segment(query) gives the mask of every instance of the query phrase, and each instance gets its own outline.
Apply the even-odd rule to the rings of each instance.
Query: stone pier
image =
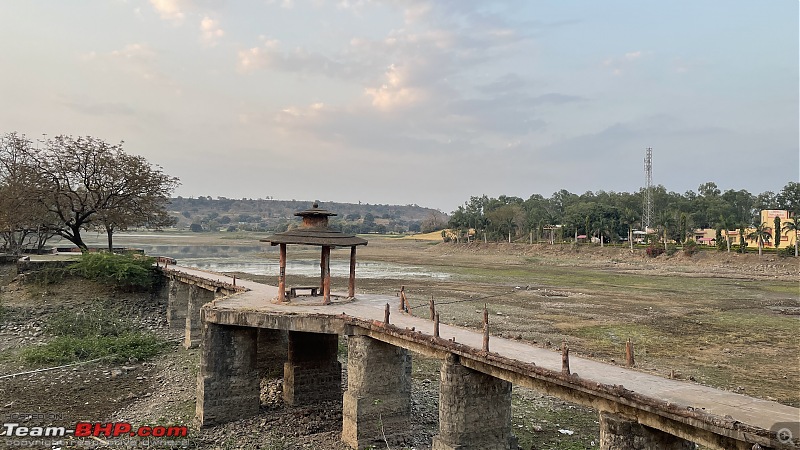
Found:
[[[600,416],[600,450],[694,450],[696,447],[694,443],[650,427],[645,426],[613,413],[601,411]]]
[[[186,319],[189,297],[189,285],[181,282],[171,277],[169,280],[168,294],[167,317],[168,325],[170,330],[185,330]]]
[[[214,300],[216,292],[208,290],[196,285],[188,285],[189,291],[187,306],[186,310],[184,347],[188,349],[198,347],[201,341],[202,335],[202,326],[200,310],[203,305]]]
[[[450,354],[443,363],[441,370],[439,405],[439,434],[433,437],[432,450],[505,450],[516,449],[516,439],[511,433],[511,383],[462,366],[457,355]]]
[[[199,426],[204,427],[237,420],[258,414],[260,401],[259,385],[260,382],[256,365],[257,328],[222,325],[205,322],[199,374],[197,387],[196,420]]]
[[[331,400],[342,401],[341,378],[341,363],[337,360],[338,344],[338,335],[307,332],[288,331],[288,360],[284,366],[283,396],[286,403],[291,406],[307,404]]]
[[[282,377],[285,363],[287,359],[288,351],[288,332],[281,330],[259,328],[257,336],[257,367],[261,375],[270,378],[278,378]]]
[[[411,356],[407,350],[364,336],[349,336],[348,341],[348,360],[347,364],[348,384],[343,397],[343,418],[342,441],[356,449],[385,445],[384,438],[391,446],[403,444],[411,431]]]

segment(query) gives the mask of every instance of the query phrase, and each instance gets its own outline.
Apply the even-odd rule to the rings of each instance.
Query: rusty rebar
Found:
[[[430,318],[432,320],[434,320],[435,316],[435,305],[434,301],[433,296],[432,296],[429,302]]]
[[[569,357],[569,348],[566,341],[563,341],[562,346],[562,373],[569,375],[570,374]]]
[[[434,316],[434,337],[439,338],[439,315],[437,312]]]
[[[388,302],[385,307],[384,316],[384,324],[388,325],[389,324],[390,312],[390,306]]]

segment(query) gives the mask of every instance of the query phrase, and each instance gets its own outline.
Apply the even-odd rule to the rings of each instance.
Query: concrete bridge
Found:
[[[436,335],[433,321],[399,312],[395,296],[360,295],[355,299],[340,298],[328,306],[301,300],[276,304],[279,288],[188,268],[173,266],[163,271],[169,279],[169,327],[186,329],[186,347],[202,344],[195,416],[200,426],[210,426],[259,414],[259,370],[263,364],[283,364],[284,400],[288,405],[301,405],[326,400],[342,400],[343,413],[342,440],[354,448],[403,442],[410,429],[411,397],[411,353],[441,359],[439,433],[433,440],[433,450],[516,449],[511,427],[511,385],[523,386],[600,411],[600,449],[693,449],[696,443],[716,450],[799,449],[800,409],[692,383],[669,379],[576,356],[569,359],[570,373],[563,372],[561,353],[498,337],[491,337],[489,352],[484,349],[482,332],[441,324]],[[341,366],[337,359],[338,335],[348,336],[347,389],[341,392]],[[386,303],[392,305],[389,323],[385,323]]]

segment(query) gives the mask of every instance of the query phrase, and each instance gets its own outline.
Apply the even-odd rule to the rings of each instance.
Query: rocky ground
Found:
[[[68,425],[80,421],[129,421],[134,425],[189,425],[189,438],[176,443],[183,447],[209,449],[291,449],[296,448],[345,449],[339,441],[342,414],[337,404],[323,404],[310,407],[287,407],[281,400],[281,379],[265,376],[262,382],[262,404],[259,416],[204,430],[193,428],[195,388],[199,357],[197,350],[185,350],[180,345],[181,335],[168,332],[165,316],[165,300],[145,294],[126,294],[82,280],[68,279],[61,284],[44,287],[15,280],[3,288],[0,297],[0,401],[0,414],[6,423],[14,420],[26,425]],[[497,304],[499,334],[523,338],[537,345],[555,345],[567,336],[575,340],[575,353],[613,360],[605,348],[591,345],[596,334],[575,335],[567,322],[580,319],[591,325],[599,322],[606,299],[613,299],[620,311],[631,309],[629,299],[610,288],[620,275],[633,274],[664,279],[673,277],[729,280],[735,294],[782,319],[800,313],[799,293],[784,286],[798,281],[800,270],[796,259],[718,253],[650,259],[622,248],[597,249],[494,244],[432,245],[425,243],[375,241],[359,252],[359,258],[450,268],[454,276],[447,280],[359,280],[359,292],[391,293],[405,283],[413,301],[421,302],[433,295],[440,301],[479,295],[505,289],[522,291]],[[172,342],[163,354],[151,360],[110,364],[102,361],[26,374],[40,368],[21,362],[18,350],[49,340],[44,324],[55,312],[111,301],[139,323],[139,327]],[[514,388],[514,427],[524,449],[589,449],[597,446],[598,429],[596,412],[530,391]],[[427,449],[438,426],[438,362],[416,357],[413,370],[412,436],[406,448]],[[657,294],[672,299],[665,304],[645,295],[646,306],[639,305],[631,320],[645,320],[654,327],[684,319],[679,291],[673,300],[667,290]],[[699,358],[749,358],[746,340],[716,347],[714,342],[699,345]],[[479,317],[473,304],[448,309],[446,320],[457,325],[477,326]],[[775,368],[778,385],[766,392],[796,402],[783,386],[797,380],[796,370]],[[783,283],[779,289],[749,298],[735,284],[744,282],[747,288],[772,281]],[[557,266],[592,271],[592,278],[604,277],[601,284],[580,280],[573,272],[563,279],[553,271]],[[643,357],[643,369],[664,372],[668,358],[653,350],[653,358]],[[758,395],[759,382],[737,377],[730,382]],[[514,320],[520,304],[536,312],[533,316]],[[707,379],[707,383],[725,388],[729,380]],[[692,372],[694,362],[680,368],[699,377],[706,372]],[[520,271],[533,267],[541,277],[534,278]],[[512,274],[498,279],[492,268]],[[720,359],[713,363],[720,367],[736,362]],[[688,325],[681,321],[675,328],[681,334]],[[560,316],[565,308],[573,312],[566,319]],[[11,446],[0,435],[0,448]],[[273,277],[263,277],[259,281],[271,282]],[[647,307],[657,312],[638,312]],[[725,290],[719,296],[731,296]]]

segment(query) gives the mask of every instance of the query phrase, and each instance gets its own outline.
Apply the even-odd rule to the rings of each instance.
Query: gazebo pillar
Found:
[[[350,257],[350,267],[348,289],[348,297],[353,298],[355,295],[355,279],[356,257],[356,246],[351,246]]]
[[[322,255],[323,275],[322,279],[323,287],[323,304],[326,305],[330,304],[330,256],[331,246],[322,246]]]
[[[278,299],[281,303],[285,301],[286,283],[286,249],[287,247],[285,243],[281,243],[279,246],[279,267],[280,265],[279,274],[279,286]]]

